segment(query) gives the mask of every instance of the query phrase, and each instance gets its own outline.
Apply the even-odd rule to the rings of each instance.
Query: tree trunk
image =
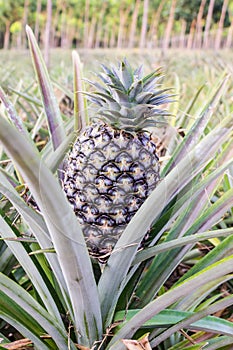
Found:
[[[18,50],[20,50],[22,46],[21,43],[21,33],[20,32],[16,34],[16,46]]]
[[[128,17],[129,11],[129,9],[123,10],[125,9],[120,9],[120,21],[118,30],[117,47],[118,48],[122,48],[123,46],[123,39],[125,27],[125,24]]]
[[[66,39],[67,31],[67,17],[66,8],[64,8],[62,9],[61,18],[61,34],[60,32],[61,38],[61,48],[65,48],[66,47],[66,43],[67,37]]]
[[[4,40],[4,44],[3,48],[6,50],[9,49],[10,41],[10,26],[11,24],[9,20],[6,20],[5,23],[5,29]]]
[[[105,28],[103,40],[103,46],[104,48],[108,48],[109,46],[109,39],[110,41],[109,33],[109,29],[107,28]]]
[[[24,3],[23,19],[22,22],[22,30],[21,34],[22,38],[21,40],[23,48],[26,48],[27,46],[27,42],[25,28],[27,24],[28,18],[29,5],[30,1],[29,0],[25,0]]]
[[[89,16],[90,4],[89,0],[86,0],[85,2],[85,6],[84,23],[84,48],[86,48],[87,47],[89,31]]]
[[[185,20],[183,18],[181,21],[181,30],[179,40],[179,48],[184,48],[185,46],[185,35],[187,24]]]
[[[50,35],[52,24],[52,0],[47,0],[47,16],[45,32],[44,50],[44,57],[47,68],[49,68],[50,58]]]
[[[140,39],[140,43],[139,45],[140,49],[144,48],[146,45],[146,40],[147,28],[148,20],[149,4],[149,0],[144,0],[143,7],[143,14],[142,23]]]
[[[204,40],[203,44],[204,48],[209,48],[209,33],[211,25],[213,12],[214,4],[215,0],[210,0],[206,21],[204,35]]]
[[[221,42],[223,30],[224,22],[227,9],[228,3],[229,0],[224,0],[223,4],[220,18],[218,26],[218,28],[215,40],[215,50],[218,50],[221,46]]]
[[[135,7],[134,5],[134,10],[132,16],[131,27],[130,25],[129,40],[128,47],[131,48],[133,48],[135,44],[135,35],[137,27],[137,23],[138,15],[140,4],[140,0],[136,0]]]
[[[114,26],[110,28],[110,34],[111,32],[110,37],[110,39],[109,44],[110,48],[114,48],[116,45],[116,33],[117,31],[115,25]]]
[[[191,49],[193,46],[193,40],[196,24],[196,19],[194,19],[191,24],[190,31],[188,37],[187,45],[187,49]]]
[[[101,37],[103,24],[104,15],[106,10],[106,2],[102,5],[101,9],[98,22],[97,23],[96,33],[95,48],[99,48],[100,46]]]
[[[96,30],[97,32],[96,28],[97,18],[96,16],[92,16],[91,22],[90,25],[89,35],[88,37],[87,48],[92,48],[94,43],[94,38]]]
[[[41,0],[37,0],[36,16],[35,23],[34,31],[35,37],[37,41],[38,43],[39,41],[39,29],[40,31],[39,24],[40,17],[42,2],[41,4]]]
[[[76,27],[72,20],[74,17],[73,8],[71,7],[69,7],[68,10],[67,18],[70,19],[70,23],[67,23],[66,28],[66,46],[64,46],[68,49],[71,49],[73,44],[73,40],[75,36],[76,28]]]
[[[202,20],[204,11],[205,3],[206,5],[206,0],[202,0],[199,8],[198,17],[197,15],[196,30],[195,35],[194,42],[193,46],[196,48],[200,49],[202,45]]]
[[[169,47],[170,39],[173,25],[175,12],[176,4],[176,0],[172,0],[169,16],[167,24],[163,41],[163,43],[162,48],[164,54]]]
[[[52,47],[59,47],[60,45],[61,31],[60,25],[59,27],[60,18],[60,12],[63,11],[63,7],[60,7],[58,3],[58,7],[57,5],[54,15],[53,13],[53,29],[54,27],[53,35],[50,42]],[[60,30],[57,29],[59,28],[60,28]],[[57,30],[57,33],[56,31]]]
[[[229,26],[227,38],[226,40],[226,44],[225,47],[228,48],[230,48],[232,46],[233,38],[233,19],[232,17],[230,28]]]
[[[156,11],[155,15],[152,19],[152,23],[149,32],[149,41],[150,45],[148,46],[152,47],[152,48],[157,46],[158,34],[157,35],[158,29],[159,21],[161,14],[162,10],[166,0],[161,0],[159,4],[158,8]]]

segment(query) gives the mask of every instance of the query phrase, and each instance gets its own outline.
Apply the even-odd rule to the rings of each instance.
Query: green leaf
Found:
[[[43,153],[43,157],[42,157],[50,170],[54,173],[56,172],[59,166],[64,159],[73,141],[75,140],[76,136],[74,133],[72,133],[64,139],[54,152],[52,151],[49,153]]]
[[[171,249],[193,243],[196,243],[201,241],[205,241],[211,238],[226,236],[233,234],[233,228],[227,228],[229,229],[224,229],[204,232],[196,234],[192,236],[179,238],[163,243],[157,245],[143,250],[138,252],[133,262],[133,265],[137,264],[154,256],[158,254],[166,251],[170,251]]]
[[[6,247],[2,253],[2,249],[1,251],[0,258],[0,272],[1,272],[7,275],[10,273],[15,265],[16,261],[16,259],[9,248],[6,245]]]
[[[184,138],[182,142],[174,153],[172,157],[163,170],[163,176],[169,172],[179,161],[181,161],[184,156],[196,145],[198,140],[203,134],[203,132],[217,105],[220,99],[225,92],[226,86],[230,76],[228,74],[220,83],[218,88],[213,90],[212,96],[210,97],[202,111],[190,130]]]
[[[82,82],[82,67],[81,69],[82,64],[79,56],[77,52],[73,50],[72,55],[73,59],[74,77],[74,118],[75,122],[74,124],[75,128],[75,132],[79,132],[85,128],[86,124],[87,115],[86,114],[86,108],[87,108],[85,99],[83,94],[82,93],[83,89]]]
[[[0,273],[0,295],[1,307],[0,314],[2,318],[8,321],[33,341],[37,345],[39,349],[56,349],[53,344],[45,346],[46,342],[45,343],[39,338],[47,332],[56,344],[59,349],[66,349],[68,342],[67,334],[62,322],[57,322],[53,314],[48,312],[26,291],[20,286],[9,278]],[[76,349],[72,341],[71,342],[71,349]]]
[[[137,295],[143,306],[147,303],[152,300],[165,281],[179,263],[181,262],[187,251],[191,249],[192,245],[187,245],[180,249],[178,248],[166,252],[165,254],[161,254],[156,257],[144,276],[137,291]],[[218,221],[233,204],[233,190],[226,193],[215,203],[206,210],[203,214],[198,216],[188,229],[185,230],[183,234],[187,236],[209,229]],[[178,221],[178,224],[174,224],[166,239],[168,241],[181,234],[183,226]],[[183,223],[186,223],[188,213],[184,212],[181,218]],[[192,211],[192,203],[189,209]],[[228,254],[231,253],[232,250],[228,250]],[[157,278],[152,278],[156,274]]]
[[[111,323],[111,319],[116,305],[116,302],[123,288],[125,279],[133,260],[140,242],[145,234],[150,228],[152,224],[159,216],[168,203],[175,197],[177,193],[200,172],[215,153],[218,148],[230,132],[227,128],[217,128],[200,142],[167,176],[157,187],[147,199],[132,219],[117,243],[110,257],[99,282],[99,290],[103,317],[106,327]],[[113,272],[117,270],[117,275]]]
[[[230,279],[231,280],[233,276],[231,273],[231,275],[227,275],[214,280],[197,289],[192,293],[173,305],[172,304],[172,308],[174,308],[177,310],[191,311],[195,311],[196,312],[205,308],[212,304],[216,301],[224,296],[224,294],[217,294],[217,288],[221,286],[223,284],[228,282],[231,283]],[[213,298],[209,296],[213,294]],[[203,300],[205,301],[201,304],[200,304]],[[212,292],[215,291],[215,293]]]
[[[48,229],[67,285],[75,319],[75,326],[80,332],[79,338],[81,343],[86,346],[90,346],[96,339],[99,339],[102,333],[102,325],[97,288],[94,277],[91,262],[88,253],[84,238],[76,217],[61,188],[58,182],[51,173],[41,159],[39,155],[14,127],[13,127],[2,118],[0,118],[0,138],[5,148],[17,165],[27,182],[33,196],[42,212]]]
[[[51,140],[49,140],[43,149],[40,153],[42,158],[46,163],[50,170],[53,172],[58,168],[57,164],[60,159],[63,160],[65,159],[67,149],[72,145],[76,137],[76,135],[73,131],[74,127],[74,123],[73,119],[71,119],[66,123],[65,128],[68,136],[65,137],[65,138],[60,145],[55,151],[53,147]]]
[[[121,75],[121,79],[126,90],[128,90],[133,82],[134,76],[133,77],[133,72],[132,68],[127,60],[125,58],[125,60],[120,62],[119,69]]]
[[[26,25],[26,30],[28,37],[30,50],[34,66],[35,72],[37,76],[38,81],[41,93],[43,104],[47,118],[50,133],[53,144],[55,150],[62,142],[65,137],[65,132],[62,119],[56,99],[53,91],[52,84],[49,77],[48,72],[40,51],[37,43],[33,33],[30,27]]]
[[[229,336],[233,334],[233,323],[223,319],[208,316],[204,317],[207,315],[212,314],[232,305],[233,301],[233,296],[229,296],[213,304],[202,310],[186,316],[185,318],[170,328],[166,330],[161,334],[152,340],[151,345],[154,347],[160,344],[164,340],[179,330],[185,328],[193,328],[198,330],[202,330],[207,332],[211,332],[219,334],[229,335]],[[150,336],[153,337],[153,332]]]
[[[186,279],[190,277],[194,274],[200,271],[209,266],[209,265],[214,263],[225,256],[227,256],[231,254],[233,254],[233,235],[231,235],[223,240],[220,244],[213,249],[198,262],[184,275],[180,278],[178,283],[181,283]]]
[[[145,328],[151,328],[149,329],[158,328],[167,328],[173,325],[177,325],[181,322],[194,315],[197,319],[201,316],[194,312],[180,311],[172,309],[165,309],[158,313],[158,314],[147,321],[140,327]],[[187,328],[197,330],[204,330],[208,332],[227,334],[231,334],[233,330],[233,324],[229,321],[217,317],[211,316],[207,316],[185,326],[179,324],[179,329],[183,328]],[[140,312],[140,310],[134,309],[135,310],[119,311],[114,315],[114,322],[119,323],[115,330],[116,333],[130,320]],[[229,304],[231,303],[232,297],[228,299]],[[172,334],[176,332],[174,331]]]
[[[186,340],[181,341],[168,349],[171,350],[178,350],[182,349],[193,350],[202,350],[202,348],[200,346],[204,345],[203,350],[206,350],[206,349],[210,350],[220,350],[218,349],[225,350],[231,350],[231,347],[222,348],[222,346],[233,343],[233,338],[230,336],[217,336],[214,338],[209,339],[205,342],[200,342],[199,340],[199,336],[201,340],[202,338],[202,333],[198,334],[197,332],[196,334],[192,335],[193,340],[198,343],[195,345],[188,346],[190,343],[190,341],[186,339]],[[200,347],[198,348],[195,346],[199,346]]]
[[[0,100],[2,101],[5,108],[7,112],[8,116],[11,121],[17,128],[20,132],[24,134],[24,135],[31,143],[31,145],[35,147],[35,146],[26,128],[21,119],[18,115],[13,105],[7,97],[2,88],[0,86]]]
[[[17,91],[17,90],[10,87],[9,86],[9,90],[13,92],[19,96],[23,98],[28,102],[36,105],[40,107],[42,106],[42,104],[40,100],[38,100],[34,95],[33,97],[26,93],[21,93],[23,92]]]
[[[5,178],[4,173],[1,172],[2,170],[0,169],[0,192],[4,194],[11,202],[20,214],[27,224],[32,234],[37,240],[41,248],[46,248],[52,245],[51,239],[46,225],[42,216],[31,208],[27,205],[16,191]],[[67,307],[72,316],[72,311],[69,304],[67,287],[56,255],[54,254],[47,254],[46,257],[56,277],[61,289],[63,296],[66,301]]]
[[[185,211],[188,206],[203,192],[205,192],[206,188],[221,175],[225,171],[231,167],[233,161],[233,157],[230,160],[219,166],[216,165],[216,169],[206,176],[203,176],[201,180],[195,182],[191,179],[190,183],[179,193],[174,204],[172,201],[158,220],[154,225],[152,229],[151,236],[155,238],[152,242],[158,241],[162,234],[167,228],[171,226],[171,223],[175,221],[177,217],[180,213]],[[173,237],[173,239],[177,237]]]
[[[222,152],[220,157],[217,158],[216,164],[211,165],[217,169],[192,186],[190,190],[185,190],[180,193],[177,201],[156,223],[154,229],[154,235],[158,241],[161,235],[167,227],[171,227],[167,235],[163,244],[168,244],[176,238],[185,235],[192,235],[203,230],[211,228],[211,221],[214,225],[232,205],[232,192],[225,193],[223,197],[212,206],[209,207],[209,202],[208,198],[212,196],[209,191],[216,187],[217,177],[225,170],[229,168],[232,160],[225,162],[232,151],[232,147],[226,147],[226,150]],[[135,301],[135,307],[143,306],[151,300],[174,269],[191,247],[190,245],[181,249],[171,250],[164,254],[157,255],[144,276],[137,291],[138,301]],[[200,195],[201,188],[203,191],[203,199]],[[209,208],[205,210],[207,200]],[[146,257],[146,254],[139,252],[142,256]],[[158,247],[153,247],[151,251],[155,248],[155,252]],[[183,213],[179,214],[181,208]],[[224,164],[219,166],[222,162]],[[186,229],[190,226],[189,230]]]
[[[205,348],[205,350],[220,350],[218,349],[225,350],[232,350],[233,338],[232,336],[226,337],[228,336],[224,336],[216,338],[210,340],[208,345]]]
[[[193,290],[202,286],[210,282],[214,279],[218,279],[220,277],[232,272],[233,260],[233,256],[223,259],[216,263],[208,267],[203,271],[196,274],[182,283],[178,286],[168,291],[151,302],[137,313],[132,319],[128,321],[112,339],[110,343],[107,347],[108,350],[123,350],[124,348],[118,340],[126,338],[132,338],[135,332],[147,321],[172,304],[176,301],[192,292]],[[232,297],[230,297],[230,301],[232,304]],[[189,322],[192,323],[193,321]]]
[[[22,242],[12,241],[7,239],[5,241],[8,246],[11,250],[14,255],[25,271],[40,296],[48,311],[61,323],[61,317],[56,305],[51,294],[46,285],[42,277],[30,257],[29,257],[27,252],[21,243]],[[7,238],[17,238],[17,237],[11,228],[7,224],[0,215],[0,229],[1,237],[6,239]]]

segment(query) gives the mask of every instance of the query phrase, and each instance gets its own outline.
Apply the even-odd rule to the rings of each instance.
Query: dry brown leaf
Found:
[[[76,345],[78,349],[83,350],[92,350],[89,348],[85,347],[81,345],[77,345],[79,344]]]
[[[22,350],[26,349],[27,346],[32,344],[32,341],[30,339],[24,338],[26,339],[21,339],[10,343],[4,344],[0,344],[1,346],[2,347],[6,349],[15,350]]]
[[[146,334],[144,337],[139,340],[132,340],[122,339],[122,341],[127,348],[129,350],[152,350],[152,349],[149,343],[148,336],[150,335]]]

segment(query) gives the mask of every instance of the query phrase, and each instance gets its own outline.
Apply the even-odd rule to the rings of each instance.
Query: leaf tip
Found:
[[[25,29],[28,35],[29,34],[32,32],[32,31],[31,27],[27,24],[26,23]]]

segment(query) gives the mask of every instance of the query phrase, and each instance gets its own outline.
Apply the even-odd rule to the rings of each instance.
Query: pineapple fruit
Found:
[[[166,110],[161,109],[160,105],[170,102],[170,95],[166,93],[168,89],[160,89],[161,72],[159,68],[143,78],[142,66],[134,71],[128,62],[124,60],[116,67],[110,67],[102,66],[103,71],[99,76],[103,84],[89,82],[98,90],[93,93],[87,94],[88,98],[98,106],[96,113],[90,125],[79,135],[70,152],[66,163],[63,184],[64,189],[82,228],[91,255],[104,262],[129,222],[145,200],[155,188],[159,180],[159,159],[156,153],[156,147],[148,128],[155,126],[161,117],[168,114]]]

